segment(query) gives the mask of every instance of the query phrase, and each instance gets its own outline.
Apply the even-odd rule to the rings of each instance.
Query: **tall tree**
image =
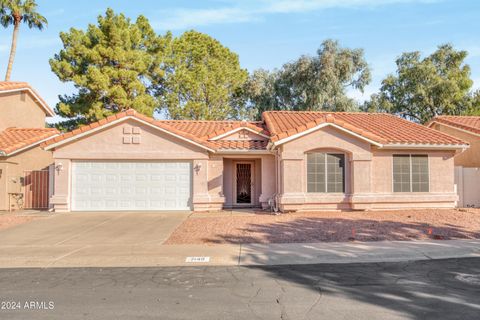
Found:
[[[269,110],[280,110],[285,105],[281,100],[282,97],[278,93],[278,88],[280,72],[277,70],[270,71],[263,69],[256,69],[251,74],[243,89],[246,118],[255,119],[260,119],[262,112]]]
[[[248,72],[240,67],[238,56],[218,41],[205,34],[194,31],[187,31],[173,41],[168,54],[162,67],[165,72],[164,85],[164,90],[161,97],[169,117],[174,119],[219,120],[235,118],[239,117],[238,95],[248,76]]]
[[[390,75],[382,81],[380,92],[372,96],[371,100],[365,104],[364,109],[368,111],[380,111],[393,113],[414,121],[425,123],[435,116],[443,114],[452,115],[462,114],[472,109],[477,98],[470,92],[473,82],[470,78],[470,67],[464,63],[467,53],[466,51],[457,51],[450,44],[440,45],[433,54],[422,59],[420,52],[412,52],[404,53],[396,60],[397,70],[396,75]]]
[[[281,69],[270,72],[260,70],[252,74],[246,89],[246,93],[253,108],[260,112],[267,109],[290,110],[316,110],[343,111],[356,110],[358,106],[355,101],[347,96],[347,90],[358,90],[362,92],[371,79],[369,67],[364,57],[363,49],[351,49],[341,47],[337,41],[327,40],[322,43],[315,56],[302,56],[294,62],[284,64]]]
[[[64,48],[50,60],[52,71],[64,82],[72,82],[77,89],[76,94],[60,96],[60,102],[56,107],[56,112],[61,116],[71,120],[59,124],[59,128],[70,129],[75,127],[80,123],[96,121],[117,112],[132,108],[148,116],[152,116],[159,103],[155,96],[159,91],[163,71],[159,67],[171,37],[169,33],[163,38],[156,34],[145,17],[140,15],[134,23],[122,14],[116,14],[109,8],[104,16],[99,16],[97,25],[90,24],[86,31],[71,28],[69,32],[62,32],[60,36]]]
[[[11,47],[5,78],[5,81],[9,81],[11,76],[12,69],[16,52],[17,42],[19,30],[21,23],[24,23],[31,29],[35,28],[41,30],[46,27],[48,23],[46,18],[37,12],[37,3],[33,0],[0,0],[0,24],[6,28],[13,24],[13,31]]]

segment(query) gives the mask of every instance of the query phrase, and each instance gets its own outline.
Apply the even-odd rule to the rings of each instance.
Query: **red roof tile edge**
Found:
[[[426,125],[430,128],[433,123],[438,123],[447,125],[451,126],[471,132],[476,134],[480,134],[480,128],[473,127],[456,121],[455,120],[464,116],[438,116],[434,118]],[[477,118],[479,123],[480,123],[480,116],[465,116],[466,117],[468,117]]]
[[[46,111],[48,115],[52,117],[56,115],[55,114],[44,99],[40,96],[36,90],[26,82],[1,81],[0,82],[0,93],[5,92],[19,91],[23,91],[26,90],[31,92],[33,96],[37,99],[41,107]]]
[[[221,146],[214,143],[216,140],[208,140],[214,137],[224,134],[241,127],[247,127],[259,133],[268,134],[273,133],[270,137],[270,142],[277,142],[281,140],[304,132],[323,124],[328,125],[334,125],[370,141],[377,143],[378,145],[388,147],[389,145],[404,146],[464,146],[469,144],[459,139],[426,127],[397,117],[392,115],[382,114],[391,117],[414,130],[419,125],[425,133],[427,129],[427,137],[432,139],[426,143],[421,143],[415,139],[401,140],[392,142],[364,128],[360,128],[349,122],[335,117],[335,113],[319,112],[319,117],[313,120],[302,124],[298,127],[289,129],[285,131],[281,131],[277,126],[276,120],[271,117],[275,113],[283,113],[274,111],[264,112],[262,116],[266,127],[256,125],[256,122],[233,122],[223,129],[216,131],[205,136],[200,137],[178,129],[164,121],[155,120],[139,113],[132,109],[115,114],[101,120],[56,137],[43,143],[42,146],[47,147],[61,142],[65,140],[93,130],[97,128],[121,119],[128,117],[132,117],[187,140],[211,151],[222,150]],[[288,119],[283,119],[279,118],[278,121],[288,121]],[[360,113],[341,113],[344,114],[362,114]],[[234,150],[245,150],[237,147]],[[300,114],[302,112],[294,112]]]
[[[50,139],[54,136],[59,135],[59,130],[52,128],[8,128],[0,133],[0,135],[7,132],[16,131],[20,132],[24,131],[27,132],[38,131],[39,134],[24,140],[15,141],[10,145],[8,147],[4,147],[0,149],[0,153],[4,156],[9,156],[19,151],[19,150],[35,146],[35,145],[43,143],[45,139]]]

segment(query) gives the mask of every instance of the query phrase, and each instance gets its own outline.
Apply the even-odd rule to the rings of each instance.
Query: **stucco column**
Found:
[[[0,210],[9,210],[8,204],[7,185],[7,164],[5,163],[0,163]]]
[[[193,196],[192,202],[194,211],[205,211],[209,210],[210,198],[208,190],[208,160],[193,160]]]
[[[65,212],[70,211],[71,190],[71,163],[70,159],[55,159],[53,174],[54,174],[54,192],[50,200],[50,204],[52,204],[55,212]]]
[[[371,169],[372,157],[371,153],[356,153],[352,155],[350,160],[351,176],[351,203],[352,209],[357,209],[361,210],[368,209],[371,207],[369,198],[372,196],[372,173]]]
[[[218,210],[222,209],[225,202],[225,198],[223,188],[223,174],[224,168],[223,161],[223,157],[219,156],[212,156],[208,162],[208,173],[207,171],[208,179],[207,184],[208,188],[208,192],[210,199],[210,210]]]
[[[274,195],[275,191],[275,177],[276,173],[275,162],[275,156],[271,155],[266,156],[262,156],[261,161],[261,193],[259,199],[261,205],[263,209],[267,208],[269,199]]]
[[[280,170],[281,174],[280,179],[280,194],[278,198],[278,204],[281,211],[287,211],[291,208],[295,208],[299,205],[305,203],[305,197],[306,185],[305,181],[306,177],[304,168],[305,166],[304,154],[299,152],[291,152],[289,153],[282,153],[280,156]]]

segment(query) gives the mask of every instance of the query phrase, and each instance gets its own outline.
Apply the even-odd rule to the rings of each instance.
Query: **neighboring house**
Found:
[[[26,82],[0,82],[0,210],[16,209],[24,206],[29,207],[44,208],[48,207],[48,168],[54,161],[51,153],[40,148],[40,144],[46,140],[58,135],[58,130],[45,128],[45,118],[55,115],[45,102]]]
[[[216,210],[233,207],[275,207],[282,211],[338,209],[380,209],[453,207],[458,197],[454,191],[454,156],[469,147],[463,140],[388,114],[271,111],[263,113],[263,120],[259,122],[231,121],[193,121],[155,120],[129,110],[49,140],[43,144],[44,148],[52,151],[55,162],[55,191],[51,201],[56,211],[129,210]]]
[[[470,144],[470,148],[463,153],[457,156],[454,161],[456,168],[456,183],[458,192],[460,197],[459,202],[459,206],[471,206],[480,207],[480,116],[438,116],[428,123],[429,127],[466,141]]]

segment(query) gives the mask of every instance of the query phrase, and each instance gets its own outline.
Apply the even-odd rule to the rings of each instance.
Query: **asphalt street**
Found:
[[[0,269],[0,298],[1,302],[0,319],[218,319],[436,319],[480,319],[480,258],[452,259],[388,263],[334,264],[255,267],[185,267],[125,268],[70,268]]]

